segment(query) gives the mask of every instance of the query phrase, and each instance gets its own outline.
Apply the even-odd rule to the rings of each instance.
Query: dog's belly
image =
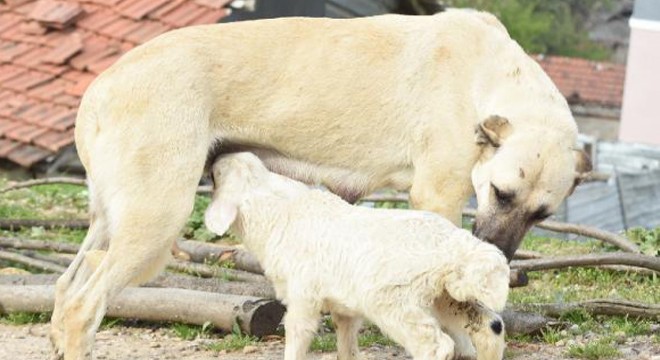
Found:
[[[338,166],[319,164],[314,162],[284,155],[276,150],[256,146],[232,144],[223,144],[213,157],[224,153],[244,151],[252,152],[260,158],[269,170],[284,176],[312,185],[323,185],[349,203],[353,203],[377,188],[391,188],[397,190],[407,190],[410,186],[412,179],[412,168],[403,167],[399,170],[383,175],[376,176],[369,168],[351,168],[344,166]]]

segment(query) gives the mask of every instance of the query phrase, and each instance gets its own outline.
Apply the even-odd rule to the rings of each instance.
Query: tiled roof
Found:
[[[228,15],[229,10],[224,7],[233,0],[0,0],[0,159],[8,159],[27,168],[73,143],[73,128],[77,106],[85,89],[96,76],[131,48],[173,28],[215,22]]]
[[[536,55],[535,58],[557,86],[570,103],[575,103],[613,107],[621,107],[622,103],[625,73],[625,65],[606,62],[597,62],[584,59],[553,56]]]

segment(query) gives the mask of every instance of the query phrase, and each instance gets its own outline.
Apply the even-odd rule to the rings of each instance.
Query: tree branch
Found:
[[[617,315],[638,317],[651,318],[660,318],[660,305],[654,304],[647,304],[620,300],[598,299],[578,302],[550,304],[522,304],[514,306],[517,309],[525,309],[543,313],[549,316],[558,317],[568,312],[576,310],[584,310],[593,315]]]
[[[87,184],[85,180],[76,178],[66,177],[50,177],[52,178],[47,178],[18,182],[0,189],[0,194],[10,191],[36,186],[42,185],[53,184],[67,184],[81,186],[86,186]]]
[[[653,257],[639,254],[621,253],[606,253],[604,254],[593,254],[573,256],[552,257],[526,260],[515,260],[510,263],[511,268],[526,271],[535,271],[562,268],[573,266],[589,266],[612,265],[625,265],[646,268],[660,273],[660,258]]]

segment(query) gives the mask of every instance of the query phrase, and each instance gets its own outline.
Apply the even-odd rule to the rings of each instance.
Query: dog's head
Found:
[[[492,116],[477,125],[476,132],[476,143],[482,147],[482,156],[472,170],[472,182],[476,193],[478,208],[474,231],[475,235],[481,239],[493,243],[503,251],[507,258],[511,260],[523,237],[530,227],[552,215],[558,208],[562,202],[587,175],[591,170],[591,162],[584,151],[574,149],[574,138],[567,137],[565,133],[543,129],[526,129],[518,132],[505,117]]]

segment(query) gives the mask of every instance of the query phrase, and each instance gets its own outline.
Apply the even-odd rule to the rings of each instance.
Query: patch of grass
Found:
[[[397,345],[393,340],[389,339],[386,335],[382,334],[380,330],[374,325],[368,324],[361,331],[358,337],[358,345],[361,347],[369,347],[374,345],[391,346],[395,346]]]
[[[51,185],[45,185],[12,191],[0,195],[0,217],[5,218],[17,218],[64,219],[86,218],[88,205],[88,193],[86,188],[72,185],[56,184]]]
[[[116,327],[116,326],[120,326],[125,324],[125,320],[120,318],[109,318],[105,317],[102,321],[100,327],[101,330],[104,330]]]
[[[609,328],[612,333],[616,333],[620,332],[624,333],[627,337],[634,336],[643,335],[651,333],[651,329],[652,321],[648,319],[632,319],[627,316],[615,316],[604,319],[604,327]]]
[[[639,245],[641,251],[645,254],[651,256],[660,256],[660,227],[656,227],[658,228],[652,229],[636,228],[630,229],[627,233],[628,238],[632,241]]]
[[[559,330],[552,328],[545,328],[547,329],[542,329],[541,332],[540,336],[542,340],[546,343],[555,345],[554,344],[561,340],[565,338],[565,336],[563,336]]]
[[[326,333],[321,335],[317,335],[313,340],[310,347],[311,351],[322,352],[329,352],[336,351],[336,341],[337,341],[335,333]]]
[[[249,345],[253,345],[258,342],[258,338],[245,334],[241,331],[239,326],[236,323],[233,328],[232,333],[227,335],[221,340],[208,345],[207,346],[208,350],[219,351],[234,351],[239,350]]]
[[[50,321],[51,313],[36,313],[18,312],[16,313],[5,314],[0,316],[0,323],[11,325],[20,325],[41,323],[45,323]]]
[[[574,358],[593,360],[612,358],[618,355],[619,351],[612,344],[611,338],[603,338],[596,341],[590,342],[586,344],[569,346],[567,350],[567,354]]]
[[[172,329],[176,336],[182,339],[187,340],[191,340],[199,338],[204,338],[208,337],[213,328],[212,324],[209,322],[207,322],[201,326],[185,324],[180,323],[176,323],[172,325]]]

